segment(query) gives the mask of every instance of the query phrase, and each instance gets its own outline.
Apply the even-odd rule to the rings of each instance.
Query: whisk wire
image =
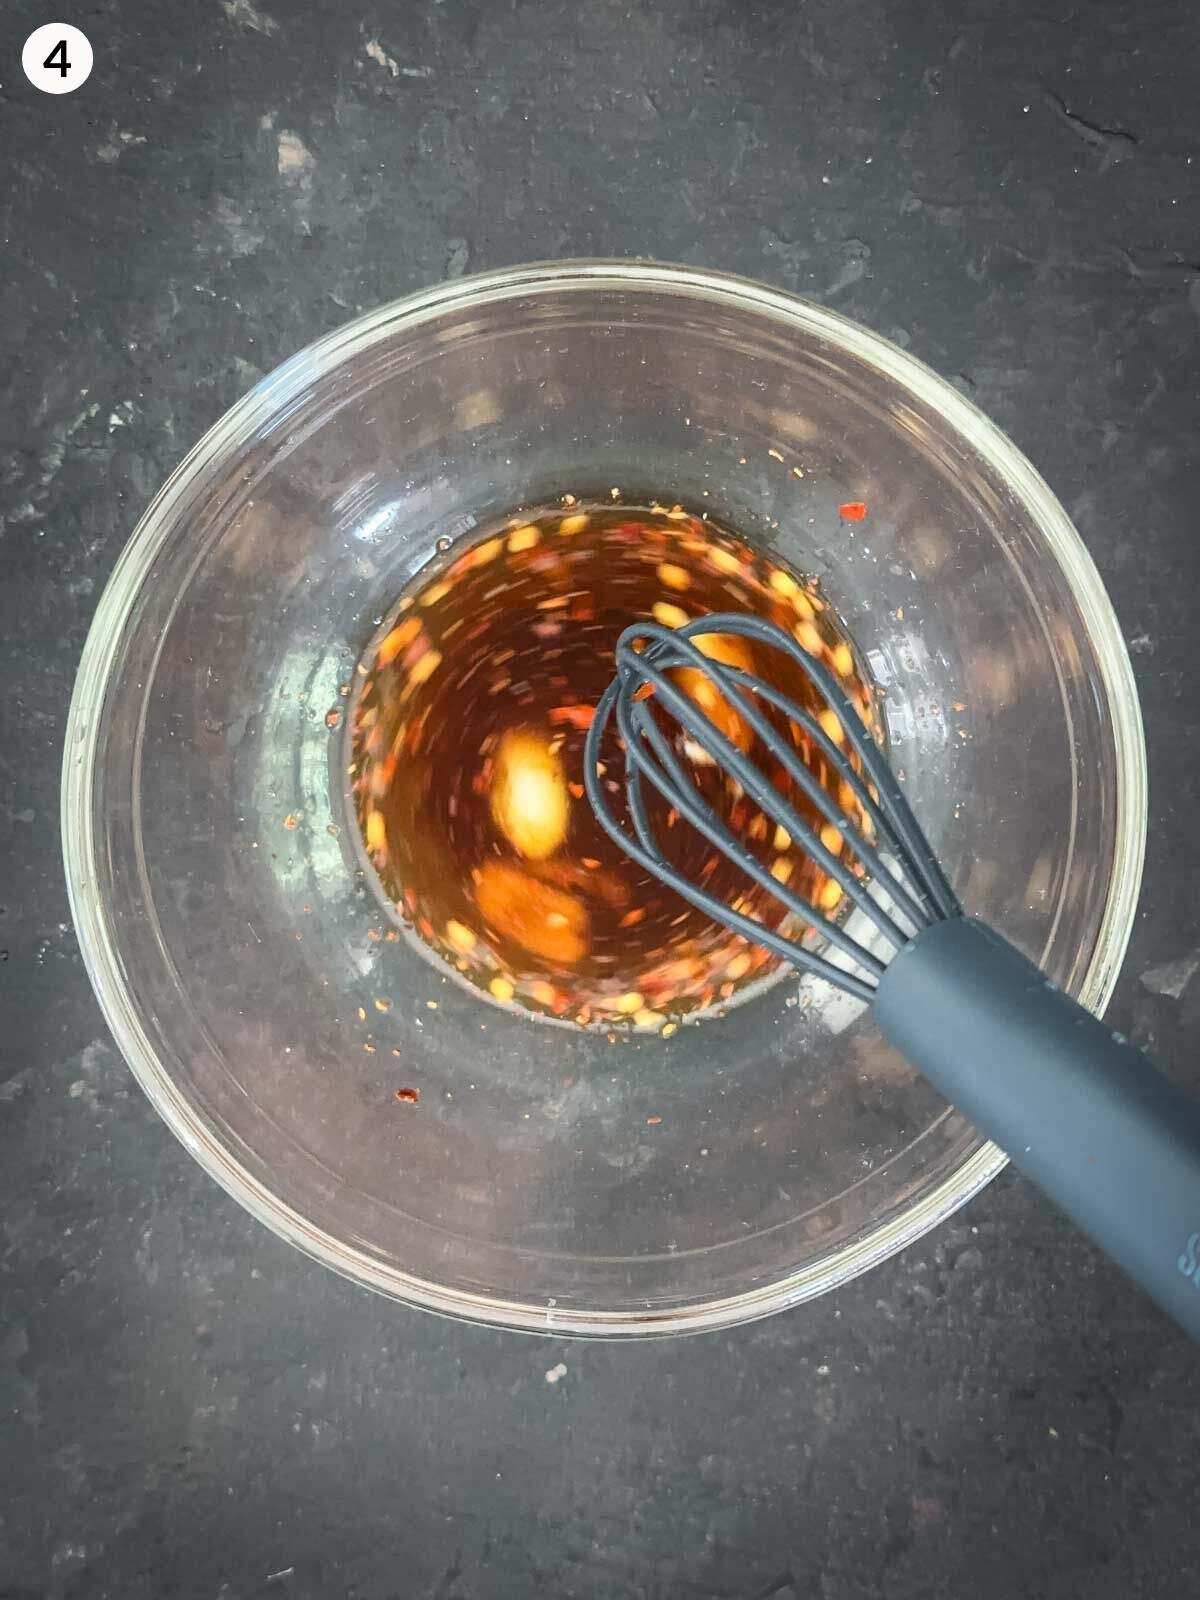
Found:
[[[735,778],[772,821],[783,827],[848,895],[862,888],[859,881],[753,763],[748,761],[708,715],[658,667],[636,656],[638,676],[654,686],[656,695],[680,725],[713,760]],[[834,809],[817,780],[778,737],[765,718],[728,684],[721,667],[709,673],[728,699],[764,741],[814,802],[824,800],[828,819],[843,829],[846,819]],[[636,730],[644,733],[653,724],[649,713],[642,705],[633,708],[643,714],[636,720],[628,711],[629,701],[617,701],[618,726],[626,743],[628,767],[648,777],[665,797],[699,827],[696,816],[682,805],[692,787],[686,780],[662,781],[654,762],[648,760]],[[873,899],[862,908],[896,950],[903,948],[910,938]],[[810,923],[816,915],[812,907],[790,894],[764,867],[752,875]],[[723,826],[719,842],[707,827],[700,828],[712,841],[721,843],[729,855],[731,846],[743,871],[755,857]],[[820,918],[820,929],[843,947],[848,942],[836,925]],[[847,950],[859,960],[859,949]],[[704,807],[714,824],[716,815]],[[654,747],[661,761],[661,744]],[[714,664],[701,657],[711,669]]]
[[[724,771],[835,883],[895,952],[931,923],[960,914],[958,902],[873,736],[829,669],[774,623],[740,614],[713,612],[673,630],[649,621],[627,628],[616,644],[617,675],[598,705],[585,742],[584,779],[589,802],[606,833],[639,865],[707,915],[784,959],[869,1001],[887,963],[776,876],[717,814],[704,795],[699,773],[682,762],[657,712],[669,717],[697,751]],[[810,930],[802,943],[716,897],[671,866],[656,834],[645,790],[646,782],[695,830]],[[805,705],[739,666],[714,659],[693,644],[694,635],[733,634],[784,652],[799,666],[840,721],[846,749]],[[700,673],[781,766],[783,772],[841,837],[836,855],[768,777],[673,676],[681,667]],[[766,713],[768,705],[811,739],[861,808],[862,828],[838,804]],[[626,798],[633,835],[612,809],[598,765],[603,736],[613,720],[624,749]],[[807,947],[814,933],[860,969],[861,976]]]
[[[887,760],[833,674],[821,661],[802,648],[792,637],[771,621],[738,613],[714,613],[695,619],[677,631],[681,637],[710,632],[731,633],[762,642],[789,655],[815,684],[844,725],[855,751],[886,807],[887,824],[894,833],[905,864],[936,908],[938,920],[960,915],[962,909]]]
[[[899,856],[902,847],[848,759],[810,713],[781,692],[737,668],[710,666],[709,676],[717,682],[728,701],[741,714],[745,708],[744,697],[733,698],[728,687],[729,678],[768,701],[813,738],[866,810],[877,835]],[[908,931],[901,930],[884,911],[882,922],[871,909],[877,901],[864,908],[895,949],[902,948],[911,936],[939,915],[919,889],[915,898],[886,864],[870,837],[856,829],[851,835],[855,854],[870,872],[868,891],[885,890],[893,903],[912,924]],[[843,835],[848,821],[829,793],[772,725],[754,717],[752,725],[791,779],[801,787],[820,814]],[[689,699],[681,702],[675,689],[669,708],[711,757],[716,755],[704,738],[711,724]],[[862,880],[852,876],[841,860],[825,847],[818,834],[809,852],[847,893],[864,888]],[[730,757],[720,752],[734,778],[748,788],[747,775],[757,775],[757,769],[736,750]],[[639,674],[659,688],[665,675],[635,654]],[[763,802],[764,811],[791,832],[796,813],[778,811],[772,802]],[[783,805],[782,797],[770,785],[766,791]],[[668,656],[669,668],[677,663],[674,656]],[[815,838],[806,828],[804,841]]]
[[[882,976],[884,965],[873,957],[863,963],[861,948],[836,924],[830,921],[773,876],[767,867],[753,855],[692,787],[662,733],[644,707],[617,702],[618,725],[639,775],[643,772],[664,797],[702,834],[759,885],[769,890],[792,913],[819,931],[846,954],[869,968],[875,977]],[[650,743],[666,774],[645,758],[640,745],[641,738]],[[809,829],[801,823],[802,844],[819,843]],[[657,848],[652,834],[644,834],[639,825],[639,836],[650,851]]]
[[[937,914],[927,895],[917,886],[912,894],[889,870],[875,847],[876,839],[897,854],[901,847],[886,816],[846,753],[835,742],[810,712],[769,684],[737,668],[729,668],[741,687],[772,704],[814,740],[841,780],[847,784],[870,822],[872,834],[859,833],[867,848],[861,857],[879,880],[886,880],[916,928]],[[815,792],[814,803],[825,817],[840,829],[845,818],[828,792],[809,775]],[[771,749],[792,773],[800,771],[794,747],[789,747],[776,735]]]
[[[623,828],[610,808],[597,767],[602,734],[611,718],[622,685],[615,679],[600,701],[586,739],[584,780],[587,797],[604,831],[642,869],[677,892],[683,899],[715,920],[741,934],[751,942],[869,1002],[876,986],[812,951],[802,949],[792,940],[703,890],[663,858],[660,852],[648,850]],[[807,920],[811,915],[811,907],[803,912]]]

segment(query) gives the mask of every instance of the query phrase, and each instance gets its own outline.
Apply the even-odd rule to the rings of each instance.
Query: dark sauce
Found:
[[[788,627],[808,651],[821,654],[869,722],[874,717],[869,691],[845,631],[813,583],[760,555],[730,530],[677,508],[567,502],[498,524],[398,601],[359,670],[366,673],[352,712],[352,796],[362,838],[384,894],[423,942],[467,980],[500,1002],[603,1030],[623,1026],[672,1031],[683,1014],[722,1005],[781,970],[780,960],[716,924],[632,864],[601,831],[583,794],[582,753],[594,706],[612,678],[615,639],[629,623],[650,617],[672,627],[705,612],[752,612]],[[777,879],[831,914],[842,890],[717,768],[699,764],[695,780],[720,816],[748,842]],[[786,910],[653,796],[655,829],[674,865],[712,893],[787,933]],[[819,714],[823,705],[799,669],[741,639],[713,634],[704,647],[721,659],[761,674]],[[805,817],[819,821],[812,807],[732,708],[717,697],[704,706]],[[781,721],[811,771],[837,796],[839,780],[799,727]],[[613,733],[603,779],[620,805],[622,761]],[[679,681],[702,705],[713,692],[699,674],[680,673]],[[837,851],[839,836],[826,825],[825,842]]]

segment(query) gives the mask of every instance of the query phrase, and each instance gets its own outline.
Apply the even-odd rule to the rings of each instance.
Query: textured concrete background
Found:
[[[1006,1175],[950,1226],[838,1295],[734,1334],[645,1346],[575,1346],[448,1325],[380,1302],[299,1258],[218,1193],[156,1120],[108,1041],[69,926],[56,837],[59,745],[75,664],[99,590],[148,496],[203,430],[264,371],[357,311],[448,275],[544,256],[648,255],[732,269],[817,297],[908,346],[962,386],[1029,452],[1073,513],[1110,586],[1144,696],[1153,792],[1147,886],[1113,1020],[1185,1077],[1200,1054],[1200,776],[1196,657],[1200,298],[1200,13],[1185,0],[1141,7],[971,0],[940,8],[869,0],[347,4],[345,0],[125,0],[64,11],[93,40],[96,70],[78,94],[49,100],[20,74],[23,37],[55,14],[18,0],[0,15],[0,552],[5,737],[0,752],[0,1596],[203,1600],[614,1597],[1183,1600],[1200,1585],[1195,1479],[1200,1378],[1195,1351],[1022,1182]]]

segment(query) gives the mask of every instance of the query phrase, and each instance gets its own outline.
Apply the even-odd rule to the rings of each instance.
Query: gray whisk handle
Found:
[[[1200,1107],[1164,1078],[1144,1055],[1055,987],[1028,960],[994,931],[968,918],[952,918],[923,931],[893,959],[876,991],[875,1014],[884,1036],[1118,1263],[1192,1336],[1200,1339]]]

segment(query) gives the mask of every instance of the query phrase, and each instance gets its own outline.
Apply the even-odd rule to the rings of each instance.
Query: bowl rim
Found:
[[[1089,552],[1059,501],[1023,453],[981,411],[924,363],[863,326],[806,299],[742,277],[688,266],[640,260],[582,259],[519,265],[452,280],[382,305],[321,337],[284,362],[232,406],[183,458],[141,516],[102,593],[82,651],[66,725],[60,812],[67,890],[84,964],[113,1039],[158,1113],[201,1166],[249,1212],[303,1252],[352,1280],[414,1307],[513,1330],[586,1336],[641,1337],[724,1328],[749,1321],[822,1294],[887,1258],[939,1225],[1005,1166],[1006,1156],[989,1141],[907,1210],[824,1259],[755,1289],[708,1302],[663,1309],[583,1310],[460,1291],[406,1273],[316,1227],[240,1166],[181,1094],[152,1047],[131,999],[99,895],[92,818],[95,764],[109,680],[133,603],[197,481],[238,441],[287,408],[315,379],[400,326],[410,331],[451,310],[544,292],[658,290],[738,307],[835,344],[918,397],[990,464],[1030,512],[1072,592],[1094,649],[1107,700],[1116,764],[1115,852],[1108,893],[1090,962],[1078,985],[1077,999],[1101,1013],[1112,994],[1129,939],[1139,895],[1147,834],[1147,768],[1143,727],[1133,671],[1111,602]]]

